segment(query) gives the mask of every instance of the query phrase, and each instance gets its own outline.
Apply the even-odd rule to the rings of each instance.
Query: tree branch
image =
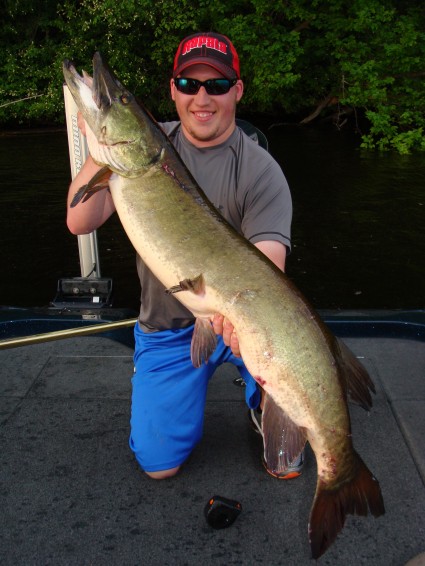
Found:
[[[330,94],[324,100],[320,102],[316,108],[313,113],[312,113],[301,121],[300,124],[307,124],[314,120],[314,119],[318,117],[322,110],[331,104],[336,102],[338,100],[334,96]]]

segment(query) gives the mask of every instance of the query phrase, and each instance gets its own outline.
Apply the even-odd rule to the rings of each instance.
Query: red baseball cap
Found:
[[[239,57],[232,43],[226,36],[212,32],[201,32],[189,36],[182,40],[175,55],[173,73],[173,78],[177,77],[183,70],[192,65],[197,64],[203,64],[208,65],[215,69],[228,79],[240,78],[240,72]]]

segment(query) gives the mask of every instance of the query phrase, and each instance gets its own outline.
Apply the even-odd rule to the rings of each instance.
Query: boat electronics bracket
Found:
[[[62,308],[85,309],[102,308],[112,306],[112,278],[91,278],[76,277],[74,278],[62,278],[58,280],[57,291],[56,295],[51,304],[55,307]]]

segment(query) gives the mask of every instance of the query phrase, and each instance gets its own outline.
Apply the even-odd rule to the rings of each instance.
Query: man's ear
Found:
[[[243,81],[239,79],[236,84],[236,101],[239,102],[243,95],[244,89]]]
[[[171,97],[174,102],[175,99],[175,90],[176,88],[174,83],[174,79],[172,77],[170,80],[170,91]]]

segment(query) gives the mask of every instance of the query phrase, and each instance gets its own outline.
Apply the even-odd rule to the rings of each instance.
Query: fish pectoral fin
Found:
[[[347,346],[340,340],[336,339],[336,356],[339,365],[344,386],[351,400],[366,410],[369,410],[372,406],[372,401],[371,392],[376,393],[374,385],[367,371]]]
[[[87,184],[83,186],[77,191],[72,200],[70,206],[72,208],[76,206],[80,202],[85,202],[90,198],[96,193],[101,190],[110,188],[108,182],[112,172],[108,167],[104,167],[98,171]]]
[[[166,289],[166,294],[174,294],[183,291],[190,291],[198,295],[203,295],[205,292],[205,282],[204,278],[202,274],[192,279],[187,278],[179,282],[179,284]]]
[[[194,367],[197,368],[201,366],[204,360],[206,364],[209,358],[216,348],[217,339],[209,319],[196,318],[195,325],[191,343],[191,359]]]
[[[304,447],[306,440],[306,433],[305,429],[300,427],[293,422],[282,408],[266,393],[263,410],[262,423],[262,427],[264,438],[264,455],[267,465],[268,470],[276,473],[280,473],[286,470],[289,466],[299,455]]]

